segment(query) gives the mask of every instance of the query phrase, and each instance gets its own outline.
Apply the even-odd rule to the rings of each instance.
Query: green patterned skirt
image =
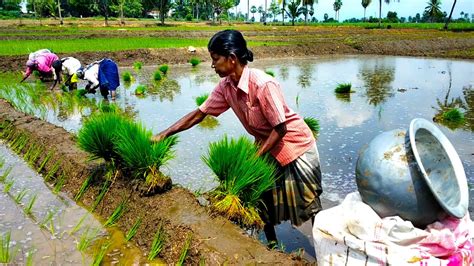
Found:
[[[261,215],[264,222],[276,225],[283,221],[290,220],[293,225],[298,226],[316,215],[322,208],[319,197],[322,193],[320,161],[318,151],[316,145],[295,160],[287,165],[278,167],[279,177],[273,188],[265,193],[262,198],[264,206],[260,208],[262,212]]]

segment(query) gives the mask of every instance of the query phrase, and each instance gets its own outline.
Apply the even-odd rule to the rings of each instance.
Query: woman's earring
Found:
[[[232,61],[232,64],[235,64],[235,61]]]

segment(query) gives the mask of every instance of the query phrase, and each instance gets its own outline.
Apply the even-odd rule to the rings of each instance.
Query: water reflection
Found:
[[[366,90],[366,94],[368,102],[372,105],[377,106],[385,102],[387,98],[393,96],[392,87],[389,85],[393,82],[395,69],[387,60],[375,60],[375,64],[363,64],[360,70],[359,74],[360,78],[364,81],[364,86]]]
[[[303,64],[299,65],[299,70],[300,72],[298,76],[298,83],[303,89],[311,86],[311,78],[313,74],[313,65],[311,64]]]
[[[176,94],[180,94],[181,92],[181,87],[177,81],[175,80],[166,78],[166,79],[156,82],[152,84],[148,87],[148,92],[159,97],[160,102],[163,102],[164,100],[173,101]]]
[[[464,116],[465,116],[466,124],[467,129],[471,131],[472,132],[474,132],[474,89],[472,85],[467,86],[463,87],[463,94],[465,102],[463,106],[464,109],[466,110]]]

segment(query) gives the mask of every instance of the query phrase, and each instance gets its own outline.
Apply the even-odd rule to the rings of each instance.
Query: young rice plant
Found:
[[[167,75],[168,69],[169,71],[169,66],[166,64],[161,65],[158,69],[162,74],[163,72],[163,75]]]
[[[341,83],[343,84],[338,84],[338,85],[335,90],[336,93],[351,93],[351,89],[352,85],[351,83]]]
[[[195,100],[197,105],[199,106],[205,102],[209,96],[209,93],[205,93],[201,95],[195,98],[197,99]]]
[[[220,183],[218,187],[211,193],[214,197],[213,205],[215,210],[224,215],[229,219],[237,221],[246,226],[254,226],[259,227],[263,226],[263,222],[259,216],[258,211],[258,206],[261,195],[272,187],[276,179],[276,166],[270,162],[266,156],[257,156],[258,148],[247,138],[241,137],[237,140],[233,139],[229,140],[226,135],[222,140],[210,144],[208,154],[202,158],[216,175]]]
[[[304,121],[308,126],[313,133],[315,137],[316,136],[317,136],[319,132],[320,128],[319,122],[316,118],[310,117],[304,117]]]

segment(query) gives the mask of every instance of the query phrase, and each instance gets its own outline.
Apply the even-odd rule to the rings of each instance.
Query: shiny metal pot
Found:
[[[377,136],[367,145],[361,149],[356,167],[356,182],[363,201],[369,205],[382,217],[397,215],[406,220],[410,221],[416,226],[422,228],[446,215],[462,218],[466,214],[468,205],[468,190],[465,172],[460,159],[453,146],[442,132],[429,121],[422,119],[415,119],[411,121],[409,130],[394,130],[383,133]]]

